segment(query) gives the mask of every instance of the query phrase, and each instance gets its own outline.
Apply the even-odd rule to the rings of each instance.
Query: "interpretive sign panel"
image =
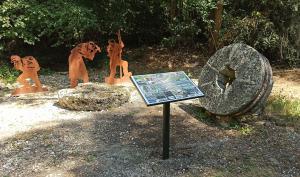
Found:
[[[174,72],[162,73],[153,74],[141,75],[130,76],[133,82],[141,94],[144,100],[149,107],[154,105],[183,100],[201,97],[205,95],[201,91],[186,74],[182,71],[178,72]]]

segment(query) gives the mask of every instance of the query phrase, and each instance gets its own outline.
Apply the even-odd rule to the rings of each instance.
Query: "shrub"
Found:
[[[264,53],[268,52],[268,51],[272,52],[276,51],[276,50],[280,43],[280,38],[275,30],[274,25],[270,20],[262,16],[260,12],[253,12],[250,16],[242,17],[244,18],[238,17],[233,17],[230,15],[227,16],[227,23],[229,23],[230,27],[226,29],[227,34],[225,34],[223,39],[225,43],[241,42],[241,41],[259,50]]]
[[[53,46],[58,46],[64,44],[73,44],[74,41],[81,40],[89,29],[97,28],[96,15],[89,9],[71,0],[53,0],[49,1],[29,0],[5,0],[0,7],[0,26],[2,27],[0,33],[0,39],[3,41],[9,41],[13,40],[20,41],[23,43],[32,45],[41,40],[50,44]]]
[[[300,35],[299,11],[300,3],[296,0],[288,0],[284,1],[280,0],[268,0],[258,1],[246,0],[238,1],[228,0],[226,8],[225,7],[226,12],[224,17],[223,32],[223,41],[225,44],[240,41],[248,44],[254,47],[268,57],[272,62],[281,62],[286,63],[293,67],[300,66],[300,42],[299,33]]]
[[[17,78],[20,73],[20,72],[16,70],[12,67],[6,63],[2,63],[2,65],[0,62],[0,80],[4,81],[6,83],[13,83],[15,82]]]
[[[216,6],[216,0],[187,0],[182,3],[180,11],[175,18],[171,18],[168,23],[168,29],[169,35],[162,39],[162,44],[167,47],[190,47],[200,42],[205,43],[207,42],[210,35],[209,30],[211,29],[213,22],[211,19],[211,14]]]

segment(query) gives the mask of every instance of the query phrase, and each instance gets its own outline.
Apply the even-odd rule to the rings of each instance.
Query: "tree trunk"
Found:
[[[177,5],[177,0],[170,0],[169,8],[170,10],[170,14],[171,20],[176,17]]]
[[[219,47],[220,46],[219,41],[219,34],[221,29],[222,19],[223,7],[224,3],[223,0],[219,0],[217,3],[217,6],[214,13],[214,27],[213,31],[209,31],[211,32],[211,38],[209,40],[209,54],[213,54]]]
[[[172,19],[176,17],[180,17],[181,16],[181,12],[183,7],[183,0],[169,0],[169,8],[170,18]]]

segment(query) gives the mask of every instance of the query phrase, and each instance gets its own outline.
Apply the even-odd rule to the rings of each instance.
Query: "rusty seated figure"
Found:
[[[42,87],[40,80],[39,80],[37,72],[40,70],[40,66],[35,58],[31,56],[27,56],[22,58],[17,55],[13,55],[10,57],[11,63],[15,64],[14,65],[14,69],[22,71],[22,74],[17,78],[17,82],[19,82],[22,86],[14,90],[13,94],[11,95],[16,95],[29,93],[33,93],[47,91],[47,89]],[[29,81],[30,78],[33,82],[34,82],[35,86],[31,85]]]
[[[96,53],[101,51],[100,47],[95,44],[96,43],[89,41],[91,42],[82,43],[78,44],[75,48],[72,49],[68,59],[69,65],[69,76],[71,88],[73,88],[77,86],[78,85],[78,81],[79,79],[83,80],[83,84],[89,82],[88,72],[84,63],[83,58],[86,58],[90,60],[93,60]]]
[[[132,74],[131,72],[128,72],[128,62],[124,60],[122,60],[122,49],[124,48],[124,44],[121,38],[120,31],[118,31],[117,34],[118,38],[118,42],[112,39],[108,41],[107,52],[110,59],[110,76],[105,78],[105,82],[109,84],[114,84],[121,83],[127,81],[129,81]],[[120,78],[115,78],[117,65],[120,69]]]

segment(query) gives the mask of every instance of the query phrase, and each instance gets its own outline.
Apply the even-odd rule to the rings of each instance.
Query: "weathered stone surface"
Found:
[[[72,89],[64,89],[59,91],[58,94],[59,99],[58,101],[58,105],[65,108],[72,110],[89,111],[98,111],[107,109],[120,106],[125,103],[129,101],[129,92],[124,88],[120,86],[112,86],[105,84],[88,83],[86,84],[79,84],[76,88]]]
[[[211,113],[221,116],[237,116],[259,110],[259,108],[263,106],[272,89],[273,82],[272,79],[272,71],[269,63],[267,59],[253,48],[245,44],[232,44],[221,49],[214,54],[209,60],[205,66],[204,66],[199,78],[199,85],[205,93],[206,97],[200,99],[200,104]]]

